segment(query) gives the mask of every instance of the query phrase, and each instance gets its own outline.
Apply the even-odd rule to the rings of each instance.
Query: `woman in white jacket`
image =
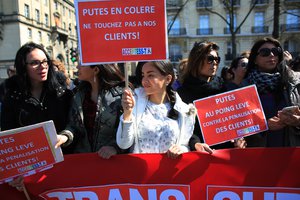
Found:
[[[122,99],[122,104],[124,111],[123,115],[121,117],[117,133],[117,143],[121,149],[126,149],[131,148],[131,153],[166,153],[170,158],[175,158],[184,152],[189,152],[188,142],[193,132],[195,120],[195,109],[193,105],[188,105],[184,103],[176,92],[171,87],[175,77],[172,64],[168,61],[160,61],[158,62],[146,62],[142,68],[142,87],[135,89],[134,93],[128,89],[124,91]]]

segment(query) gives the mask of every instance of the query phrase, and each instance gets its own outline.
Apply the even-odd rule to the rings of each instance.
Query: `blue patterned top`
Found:
[[[167,117],[168,112],[171,108],[170,103],[157,104],[151,103],[153,102],[148,101],[145,111],[143,114],[142,119],[138,126],[138,135],[139,135],[138,139],[139,143],[140,153],[165,153],[174,143],[175,145],[180,133],[179,128],[178,121],[171,119]]]

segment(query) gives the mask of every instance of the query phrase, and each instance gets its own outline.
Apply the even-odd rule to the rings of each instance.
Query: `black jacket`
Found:
[[[194,76],[189,76],[184,82],[180,88],[177,91],[180,96],[185,103],[193,103],[194,100],[202,99],[203,98],[225,92],[225,88],[222,79],[218,77],[214,77],[212,81],[208,82],[199,78],[193,77]],[[189,142],[189,145],[191,150],[195,150],[195,144],[200,142],[202,143],[204,142],[200,126],[198,120],[196,120],[193,136],[191,138]],[[213,149],[217,149],[232,148],[233,146],[234,145],[229,142],[212,146]]]
[[[284,61],[278,65],[278,71],[281,75],[281,82],[278,88],[278,91],[269,92],[268,96],[273,95],[279,99],[274,104],[274,108],[270,109],[269,110],[265,109],[264,105],[273,105],[272,102],[269,102],[262,98],[263,94],[259,94],[260,98],[267,120],[271,117],[276,116],[278,111],[282,109],[278,102],[279,102],[284,106],[296,106],[300,107],[300,73],[292,70],[286,65],[285,61]],[[296,147],[300,147],[300,127],[286,126],[283,130],[275,131],[267,130],[267,131],[252,135],[245,138],[247,142],[247,146],[252,147],[275,147],[269,142],[273,140],[278,140],[278,133],[283,132],[283,141],[278,141],[282,143],[280,146]],[[251,80],[247,76],[245,80],[246,85],[251,85]],[[270,110],[272,111],[272,115],[270,114]]]
[[[53,93],[45,88],[42,92],[41,98],[37,99],[23,91],[20,90],[17,83],[17,78],[14,76],[6,81],[6,86],[7,92],[5,96],[2,104],[1,117],[1,129],[4,130],[12,129],[29,125],[50,120],[53,120],[57,131],[58,132],[64,129],[67,123],[68,117],[68,113],[72,96],[72,92],[68,90],[62,86],[59,86]]]

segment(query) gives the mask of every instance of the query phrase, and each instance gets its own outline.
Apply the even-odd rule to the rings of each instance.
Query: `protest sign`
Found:
[[[213,154],[202,152],[188,152],[175,159],[168,158],[166,154],[123,154],[112,156],[109,160],[100,158],[96,153],[72,154],[65,156],[64,162],[60,162],[50,169],[25,178],[25,182],[29,195],[36,200],[86,200],[90,199],[97,200],[106,200],[110,199],[121,200],[222,200],[300,200],[300,175],[299,171],[300,165],[299,159],[300,153],[300,148],[285,148],[255,148],[215,150]],[[25,200],[24,196],[14,188],[2,183],[0,187],[1,198],[12,200]]]
[[[82,65],[88,65],[100,63],[126,62],[131,61],[163,60],[168,58],[167,43],[166,18],[165,0],[138,0],[140,1],[132,0],[109,0],[105,1],[95,0],[76,0],[75,4],[80,54],[80,60]]]
[[[53,148],[57,141],[56,135],[56,131],[54,126],[53,121],[47,121],[42,123],[15,129],[5,131],[0,133],[0,183],[6,182],[19,175],[27,176],[50,167],[55,163],[62,161],[63,159],[62,153],[60,148],[56,149]]]
[[[267,130],[267,123],[255,85],[251,85],[243,88],[212,96],[194,101],[194,103],[197,109],[197,115],[205,143],[212,145],[238,138],[251,135],[257,133]]]

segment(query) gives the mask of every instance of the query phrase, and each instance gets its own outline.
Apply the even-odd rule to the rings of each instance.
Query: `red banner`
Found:
[[[79,200],[99,199],[104,200],[112,199],[157,200],[175,200],[179,199],[192,200],[273,200],[291,200],[300,199],[300,160],[300,148],[251,148],[247,149],[216,150],[212,155],[204,153],[192,152],[186,153],[177,159],[168,159],[165,154],[140,154],[118,155],[108,160],[101,159],[96,153],[67,155],[64,162],[58,163],[51,169],[25,178],[27,190],[33,199],[68,200],[74,199]],[[3,183],[0,187],[0,199],[19,200],[26,199],[24,194]]]
[[[212,145],[228,141],[233,139],[247,136],[267,130],[267,123],[255,85],[254,85],[223,93],[194,101],[194,103],[197,109],[197,114],[205,143]]]
[[[100,63],[105,63],[148,60],[164,60],[168,58],[166,22],[166,15],[165,0],[104,0],[77,0],[75,2],[78,30],[80,53],[82,64],[86,65]]]

